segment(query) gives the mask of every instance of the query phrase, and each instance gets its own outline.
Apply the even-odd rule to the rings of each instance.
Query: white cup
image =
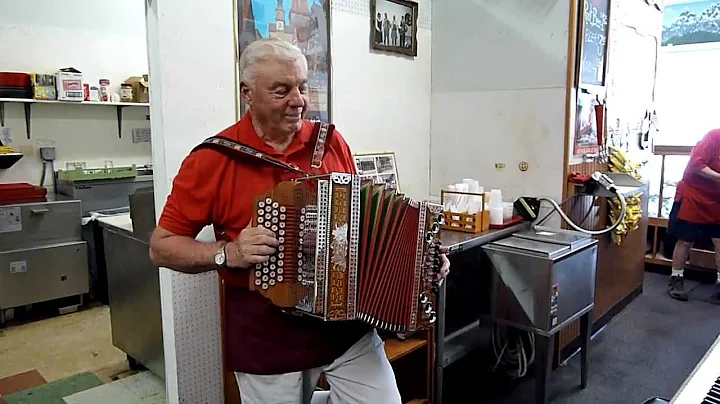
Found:
[[[501,190],[497,189],[492,189],[491,191],[489,204],[491,209],[492,208],[502,208],[502,194]]]
[[[501,225],[504,223],[503,216],[503,207],[495,208],[491,207],[490,210],[490,224],[493,225]]]
[[[506,221],[512,219],[514,211],[513,203],[511,202],[504,202],[503,205],[503,219]]]

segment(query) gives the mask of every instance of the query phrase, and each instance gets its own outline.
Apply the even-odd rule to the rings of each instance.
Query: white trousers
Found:
[[[255,375],[237,372],[235,374],[240,392],[242,404],[324,404],[328,402],[334,404],[402,404],[393,370],[385,353],[382,340],[374,330],[364,336],[341,356],[329,365],[299,372],[276,375]],[[330,387],[329,393],[323,392],[312,394],[318,381],[323,372]],[[326,401],[329,395],[330,401]]]

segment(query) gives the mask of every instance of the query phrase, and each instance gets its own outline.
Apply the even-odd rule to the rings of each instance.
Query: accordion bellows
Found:
[[[266,263],[256,265],[250,274],[250,289],[258,291],[278,306],[321,318],[326,321],[359,320],[388,331],[413,332],[435,321],[434,303],[438,285],[438,274],[441,264],[438,234],[444,220],[442,206],[413,200],[371,180],[362,180],[355,174],[331,173],[281,183],[267,193],[256,198],[253,225],[266,227],[275,232],[279,242],[278,250]]]

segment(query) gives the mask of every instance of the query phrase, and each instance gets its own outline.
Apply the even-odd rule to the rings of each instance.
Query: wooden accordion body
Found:
[[[328,321],[359,320],[383,330],[398,332],[414,332],[435,321],[434,305],[441,263],[438,234],[444,220],[442,206],[413,200],[369,179],[365,181],[355,174],[332,173],[283,182],[255,200],[254,226],[263,226],[274,231],[281,246],[266,263],[256,265],[250,274],[250,287],[271,300],[273,304]]]

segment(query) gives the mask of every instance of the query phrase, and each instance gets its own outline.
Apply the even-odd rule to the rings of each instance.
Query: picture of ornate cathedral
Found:
[[[269,37],[282,39],[295,45],[303,52],[308,62],[308,79],[310,104],[308,108],[307,118],[316,121],[330,122],[328,97],[329,89],[329,31],[326,6],[326,0],[238,0],[238,43],[240,55],[249,44],[258,39]]]

